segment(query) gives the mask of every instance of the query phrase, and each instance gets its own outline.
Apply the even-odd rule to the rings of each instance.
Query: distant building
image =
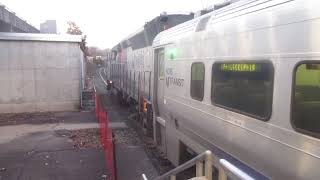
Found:
[[[57,27],[56,20],[49,20],[45,21],[46,22],[40,24],[40,33],[49,34],[57,34]]]

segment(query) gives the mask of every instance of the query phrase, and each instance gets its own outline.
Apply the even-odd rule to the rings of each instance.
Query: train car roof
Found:
[[[202,30],[201,31],[206,29],[206,27],[202,27],[200,26],[205,26],[207,24],[211,24],[207,22],[209,22],[211,17],[214,16],[216,20],[220,18],[222,19],[225,15],[226,16],[233,14],[239,13],[246,10],[260,5],[271,1],[276,2],[286,2],[289,0],[231,0],[230,3],[207,14],[198,17],[184,23],[182,23],[172,28],[162,32],[158,34],[155,38],[153,42],[153,46],[155,47],[160,46],[164,46],[162,45],[173,43],[175,40],[180,39],[200,30]]]
[[[134,49],[138,49],[144,47],[153,45],[152,44],[153,40],[158,33],[162,31],[163,30],[156,29],[160,27],[156,24],[159,24],[161,22],[171,21],[169,23],[172,27],[176,26],[176,25],[189,20],[193,18],[194,14],[192,13],[188,13],[182,14],[184,13],[168,14],[164,13],[154,18],[150,21],[146,23],[145,24],[145,25],[121,41],[115,46],[111,49],[114,50],[119,50],[123,48],[126,48],[130,46]]]

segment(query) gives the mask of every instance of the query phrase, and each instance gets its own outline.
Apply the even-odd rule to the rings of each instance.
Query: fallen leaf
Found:
[[[0,168],[0,171],[6,171],[6,168]]]
[[[107,175],[104,174],[100,177],[104,178],[107,178]]]

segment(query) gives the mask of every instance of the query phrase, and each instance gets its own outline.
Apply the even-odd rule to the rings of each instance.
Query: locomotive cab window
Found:
[[[319,120],[320,114],[320,63],[316,64],[317,63],[305,63],[298,65],[295,71],[294,87],[293,91],[292,116],[292,121],[295,128],[299,131],[312,135],[319,137],[320,133],[320,118]]]
[[[164,64],[164,51],[163,49],[159,49],[157,53],[158,65],[158,72],[159,80],[163,80],[165,75]]]
[[[256,118],[262,120],[267,120],[270,118],[272,109],[273,87],[273,82],[274,72],[272,64],[270,62],[266,62],[262,62],[234,63],[214,63],[212,70],[212,96],[211,94],[212,103],[223,108],[227,109]]]
[[[191,67],[191,82],[190,93],[192,98],[197,100],[202,101],[204,96],[204,83],[205,71],[205,67],[203,63],[193,63]]]

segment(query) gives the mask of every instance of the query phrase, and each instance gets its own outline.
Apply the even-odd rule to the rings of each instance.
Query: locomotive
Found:
[[[138,32],[126,38],[114,47],[106,66],[107,78],[114,83],[114,92],[125,102],[137,107],[141,119],[142,127],[147,135],[153,138],[158,147],[175,166],[184,162],[186,154],[198,154],[210,149],[216,157],[226,159],[255,179],[320,179],[320,173],[318,169],[320,165],[320,38],[320,2],[313,0],[239,0],[194,19],[189,15],[162,15],[146,25]]]

